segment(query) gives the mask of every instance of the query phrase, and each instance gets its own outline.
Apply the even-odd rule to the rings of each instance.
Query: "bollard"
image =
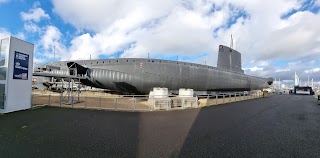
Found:
[[[229,102],[231,103],[232,102],[231,98],[231,94],[229,92]]]
[[[209,106],[209,95],[207,95],[206,107],[207,106]]]
[[[48,100],[48,106],[50,106],[50,97],[51,95],[49,93]]]
[[[235,103],[237,100],[236,96],[237,96],[235,92],[234,96],[235,94],[234,98],[235,96]]]

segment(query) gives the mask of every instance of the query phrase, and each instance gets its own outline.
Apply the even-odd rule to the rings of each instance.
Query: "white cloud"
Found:
[[[306,74],[313,73],[320,72],[320,68],[311,68],[313,69],[309,69],[304,71]]]
[[[147,57],[148,52],[151,56],[196,56],[200,54],[207,54],[201,59],[193,61],[215,66],[219,44],[229,45],[231,33],[234,37],[234,44],[242,54],[243,67],[249,67],[246,72],[252,75],[268,77],[273,75],[277,75],[284,79],[286,74],[289,78],[295,69],[301,73],[307,69],[311,69],[310,65],[303,64],[312,58],[320,58],[320,14],[307,11],[299,11],[285,18],[281,18],[292,10],[297,10],[302,6],[303,0],[280,0],[276,1],[254,0],[217,0],[213,1],[191,0],[166,0],[162,1],[152,0],[131,1],[127,0],[112,0],[106,1],[100,0],[95,2],[70,0],[69,1],[53,0],[54,12],[61,16],[64,21],[85,32],[73,38],[70,47],[63,51],[70,53],[67,59],[89,59],[90,55],[95,58],[102,54],[109,55],[123,51],[122,57]],[[283,67],[274,66],[272,61],[279,61],[284,60],[292,61]],[[312,66],[317,67],[319,62],[315,62]],[[34,30],[31,24],[28,29]],[[90,30],[90,34],[84,30]]]
[[[6,3],[10,2],[10,0],[0,0],[0,4]]]
[[[41,31],[41,28],[36,24],[32,22],[25,22],[24,25],[24,29],[28,32],[37,32]]]
[[[244,70],[255,71],[253,72],[258,71],[262,71],[264,69],[260,67],[255,67],[257,66],[250,68],[243,68]]]
[[[42,19],[50,19],[49,15],[45,13],[45,12],[42,8],[36,7],[40,4],[39,3],[35,3],[34,6],[35,8],[30,9],[28,12],[22,12],[20,13],[21,17],[24,21],[31,21],[38,22]]]
[[[44,31],[42,35],[41,33],[41,38],[39,42],[38,43],[36,50],[37,50],[37,55],[44,57],[48,59],[49,58],[53,59],[55,57],[56,61],[59,57],[62,60],[70,59],[70,55],[66,53],[68,52],[67,51],[61,39],[62,38],[62,34],[59,29],[54,26],[48,26],[44,28]]]
[[[278,69],[274,72],[283,72],[292,71],[290,69]]]
[[[19,32],[15,34],[13,34],[5,29],[4,28],[0,28],[0,39],[6,38],[12,36],[13,36],[20,39],[25,40],[25,34],[23,32]]]
[[[57,28],[53,26],[48,26],[43,36],[42,37],[41,42],[44,47],[44,49],[48,49],[57,44],[57,43],[60,39],[62,35],[58,28]]]
[[[12,34],[3,28],[0,28],[0,39],[2,39],[10,36]]]

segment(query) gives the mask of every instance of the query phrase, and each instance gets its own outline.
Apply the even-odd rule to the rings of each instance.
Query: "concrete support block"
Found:
[[[193,89],[189,89],[181,88],[179,90],[179,97],[193,97],[194,92]]]

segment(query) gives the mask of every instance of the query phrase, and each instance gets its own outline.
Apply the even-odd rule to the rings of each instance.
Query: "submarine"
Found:
[[[273,78],[265,78],[254,76],[246,75],[242,69],[241,64],[241,54],[232,48],[223,45],[219,45],[217,67],[187,62],[157,59],[135,58],[97,59],[99,60],[78,60],[53,62],[36,67],[32,75],[35,76],[50,78],[68,78],[79,79],[82,84],[93,87],[111,90],[128,94],[147,94],[155,87],[165,87],[171,90],[178,90],[181,88],[189,88],[195,91],[213,91],[217,92],[228,91],[243,91],[258,90],[269,87],[273,82]]]

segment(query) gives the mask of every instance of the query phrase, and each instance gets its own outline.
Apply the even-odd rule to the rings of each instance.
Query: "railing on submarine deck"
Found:
[[[188,100],[179,100],[179,98],[191,98],[190,96],[186,96],[170,95],[166,97],[157,95],[153,95],[151,98],[149,95],[113,95],[106,93],[88,92],[82,93],[79,95],[72,95],[68,97],[63,93],[56,93],[49,91],[37,91],[32,94],[32,106],[44,106],[67,107],[75,108],[94,109],[102,110],[125,111],[151,111],[160,110],[177,109],[194,108],[222,104],[263,97],[263,92],[259,91],[245,92],[221,93],[217,94],[201,95],[197,95],[192,98],[196,98],[196,105],[194,104],[189,106]],[[158,107],[152,102],[154,97],[161,105]],[[168,98],[167,100],[164,98]]]

